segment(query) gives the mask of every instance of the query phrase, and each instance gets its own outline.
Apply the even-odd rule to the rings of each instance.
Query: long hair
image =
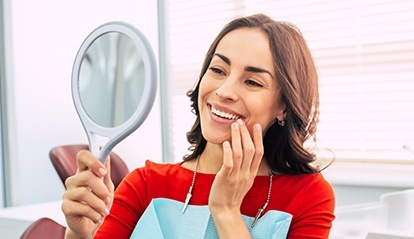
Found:
[[[311,54],[306,42],[298,28],[293,24],[274,20],[264,14],[257,14],[251,16],[234,19],[223,28],[211,45],[205,57],[201,72],[196,87],[187,93],[191,101],[192,112],[196,115],[195,123],[187,134],[187,140],[191,145],[190,149],[191,153],[183,157],[184,161],[192,159],[203,152],[207,142],[201,132],[200,119],[198,105],[198,98],[200,83],[209,66],[218,45],[224,36],[235,29],[244,28],[259,29],[267,35],[275,68],[275,77],[280,87],[283,102],[286,106],[285,111],[285,126],[281,126],[276,121],[266,132],[263,139],[264,149],[264,157],[271,169],[276,172],[288,174],[299,174],[314,173],[319,170],[311,164],[317,159],[314,154],[303,146],[308,139],[314,139],[319,116],[319,96],[317,71]]]

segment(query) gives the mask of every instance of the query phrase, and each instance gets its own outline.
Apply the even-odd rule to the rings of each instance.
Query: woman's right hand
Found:
[[[65,181],[66,189],[63,195],[62,210],[65,216],[68,227],[66,231],[66,238],[92,238],[102,222],[104,217],[109,214],[109,210],[112,204],[114,188],[110,175],[110,161],[109,156],[106,161],[105,166],[87,150],[82,150],[77,155],[77,170],[76,174],[70,177]]]

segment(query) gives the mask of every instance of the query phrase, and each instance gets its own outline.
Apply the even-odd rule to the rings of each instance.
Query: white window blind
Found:
[[[189,146],[186,140],[185,133],[190,130],[194,117],[190,112],[190,103],[185,94],[194,84],[198,76],[205,53],[216,35],[225,23],[237,16],[264,12],[276,20],[289,21],[297,25],[304,35],[314,56],[320,78],[321,115],[317,133],[318,143],[321,148],[332,150],[337,158],[351,160],[385,160],[414,162],[414,152],[409,148],[414,148],[414,1],[409,0],[391,1],[380,0],[338,1],[320,0],[298,1],[275,1],[255,0],[223,1],[171,0],[166,4],[167,20],[166,31],[169,69],[171,122],[172,147],[174,160],[180,160]]]

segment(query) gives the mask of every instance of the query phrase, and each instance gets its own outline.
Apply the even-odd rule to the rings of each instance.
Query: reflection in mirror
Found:
[[[118,32],[109,32],[96,39],[87,50],[80,67],[79,80],[79,92],[82,105],[89,117],[97,124],[107,128],[116,127],[126,122],[135,112],[142,97],[144,87],[145,71],[143,61],[140,53],[136,45],[130,37]]]

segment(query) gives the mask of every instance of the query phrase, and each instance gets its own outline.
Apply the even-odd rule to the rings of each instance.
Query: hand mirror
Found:
[[[150,44],[143,34],[133,26],[123,22],[110,22],[97,28],[89,34],[82,44],[75,58],[72,74],[72,95],[75,107],[88,137],[90,151],[103,162],[115,146],[139,127],[147,117],[152,107],[156,95],[157,77],[155,58]]]

